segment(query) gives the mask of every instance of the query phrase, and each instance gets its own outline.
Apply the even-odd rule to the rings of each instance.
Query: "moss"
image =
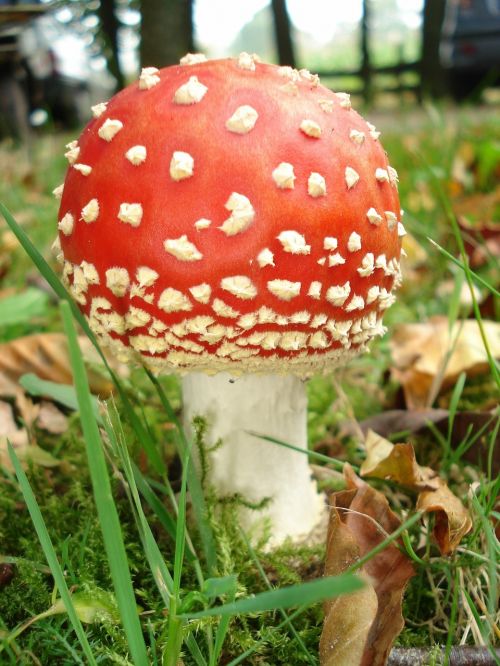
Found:
[[[320,603],[307,610],[292,622],[303,646],[299,644],[288,625],[276,631],[276,626],[283,622],[283,618],[279,612],[260,613],[232,618],[220,663],[224,664],[249,649],[256,648],[253,654],[245,660],[246,665],[269,664],[275,666],[294,664],[310,663],[308,652],[316,655],[322,624],[322,608]],[[259,571],[258,565],[249,552],[247,541],[239,525],[238,510],[241,504],[238,498],[222,502],[216,498],[212,490],[205,487],[209,517],[214,532],[217,549],[217,573],[220,577],[237,573],[237,596],[243,596],[264,591],[268,588]],[[273,588],[291,585],[322,575],[324,546],[304,546],[288,543],[269,553],[265,549],[268,535],[264,535],[254,549],[254,554]],[[198,445],[203,448],[203,425],[201,420],[198,424]],[[188,656],[185,664],[191,663]]]
[[[4,625],[11,628],[24,621],[30,616],[45,611],[51,604],[51,577],[40,571],[36,564],[26,560],[19,560],[13,568],[13,576],[9,583],[2,587],[0,597],[0,617]]]

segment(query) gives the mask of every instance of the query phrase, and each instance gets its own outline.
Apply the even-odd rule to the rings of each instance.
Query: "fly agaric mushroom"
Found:
[[[248,512],[241,516],[248,526],[264,515],[271,521],[273,542],[306,537],[321,519],[325,504],[312,479],[306,455],[257,439],[246,431],[259,431],[307,450],[305,378],[344,364],[365,349],[371,339],[384,333],[382,314],[394,301],[393,290],[400,281],[401,224],[396,174],[378,140],[379,133],[352,109],[348,94],[331,92],[307,71],[265,64],[245,53],[236,58],[212,61],[190,54],[177,67],[143,69],[140,79],[107,102],[93,107],[93,118],[77,141],[67,144],[69,167],[64,186],[55,192],[60,199],[58,251],[64,280],[98,337],[123,358],[136,359],[158,372],[182,373],[185,422],[190,429],[193,416],[204,415],[208,423],[208,445],[222,439],[223,445],[209,451],[210,481],[221,495],[239,494],[251,502],[271,498],[263,513]]]

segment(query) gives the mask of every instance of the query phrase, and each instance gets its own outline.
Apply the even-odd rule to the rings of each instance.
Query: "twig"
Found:
[[[393,648],[388,659],[387,666],[425,666],[430,663],[443,663],[445,648],[402,648]],[[490,651],[486,647],[464,646],[458,646],[451,649],[449,656],[448,666],[496,666],[497,663]],[[495,653],[500,659],[500,651],[498,648]],[[432,657],[435,661],[431,662]]]

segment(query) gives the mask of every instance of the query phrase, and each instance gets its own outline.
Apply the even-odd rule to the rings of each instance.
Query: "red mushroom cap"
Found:
[[[364,348],[371,337],[383,334],[382,313],[395,300],[392,291],[400,281],[399,263],[402,229],[396,176],[378,140],[379,133],[351,108],[348,94],[328,91],[310,72],[260,63],[256,58],[242,53],[239,58],[211,61],[189,55],[180,65],[163,69],[145,68],[140,79],[107,102],[93,107],[94,118],[65,153],[70,163],[62,194],[59,223],[63,277],[97,336],[120,352],[137,357],[157,368],[241,372],[293,372],[305,376],[341,363]]]

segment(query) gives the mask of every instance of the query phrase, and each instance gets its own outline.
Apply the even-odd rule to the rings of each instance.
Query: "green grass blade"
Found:
[[[454,447],[450,454],[449,463],[448,467],[452,464],[459,462],[462,457],[476,442],[482,438],[485,433],[494,423],[498,429],[500,409],[497,409],[488,420],[480,428],[476,429],[471,423],[464,437],[460,443]],[[493,474],[490,468],[487,475],[488,480],[492,478]],[[491,447],[488,456],[490,458]]]
[[[215,546],[215,540],[212,529],[207,519],[208,513],[202,486],[196,470],[193,465],[189,465],[187,482],[194,514],[200,535],[209,575],[212,575],[215,570],[217,560],[217,556]],[[145,372],[155,388],[164,409],[169,419],[175,426],[176,443],[181,459],[184,459],[189,446],[184,430],[177,417],[164,390],[156,377],[145,367]]]
[[[498,596],[498,589],[499,585],[496,567],[498,560],[499,551],[498,542],[496,538],[495,531],[493,523],[486,514],[480,502],[477,497],[473,494],[472,501],[474,508],[477,513],[481,527],[487,543],[488,553],[488,573],[489,583],[488,606],[488,611],[491,618],[494,618],[497,610]]]
[[[287,624],[295,640],[304,654],[308,662],[312,664],[317,664],[317,660],[311,655],[305,644],[290,620],[288,615],[284,609],[279,609],[283,619]],[[244,531],[240,530],[241,537],[244,540],[248,550],[262,579],[269,590],[273,589],[268,577],[250,541]]]
[[[464,264],[450,253],[433,239],[427,236],[427,240],[444,256],[450,261],[460,268],[465,272],[467,270]],[[473,271],[470,271],[471,277],[473,281],[480,285],[484,287],[497,297],[500,297],[500,293],[494,286],[479,275]]]
[[[173,587],[173,580],[157,545],[144,513],[136,484],[131,460],[129,456],[118,412],[113,402],[109,400],[107,417],[104,421],[104,426],[114,453],[118,459],[124,472],[126,481],[125,488],[133,512],[145,555],[148,561],[152,575],[167,609],[169,608]]]
[[[500,371],[497,362],[492,353],[489,342],[484,329],[483,322],[473,285],[475,274],[470,267],[461,232],[457,221],[449,200],[446,196],[441,183],[432,170],[428,168],[445,213],[450,223],[459,249],[466,278],[469,287],[474,315],[478,325],[483,344],[489,363],[491,371],[497,385],[500,387]],[[495,289],[493,293],[499,294]]]
[[[193,636],[190,634],[185,640],[186,644],[188,647],[193,658],[198,666],[208,666],[207,662]]]
[[[119,456],[125,475],[128,484],[130,499],[135,508],[135,518],[143,547],[154,580],[167,609],[170,609],[174,588],[174,581],[157,544],[143,510],[139,494],[141,483],[143,490],[147,488],[149,492],[155,499],[154,505],[159,504],[165,510],[149,487],[139,470],[130,458],[125,444],[125,440],[118,413],[113,402],[108,403],[108,407],[111,403],[111,415],[108,409],[108,419],[104,420],[106,431]],[[187,646],[197,665],[202,666],[208,666],[194,636],[190,635],[186,639]],[[113,425],[113,420],[120,425],[121,443],[116,435]],[[173,536],[175,540],[176,526],[170,516],[164,512],[172,522]]]
[[[227,666],[236,666],[239,664],[244,663],[248,656],[249,656],[259,649],[266,641],[266,638],[261,638],[250,648],[227,664]],[[289,615],[288,619],[273,627],[270,627],[269,632],[270,634],[275,633],[282,629],[288,622],[293,620],[300,615],[306,610],[307,606],[302,606]]]
[[[424,512],[417,512],[403,523],[393,532],[376,546],[353,564],[351,566],[348,570],[348,572],[354,572],[361,568],[363,565],[384,549],[390,544],[394,542],[404,531],[408,529],[422,518]]]
[[[143,446],[150,461],[158,473],[164,473],[165,469],[164,463],[148,430],[144,426],[135,411],[120,381],[111,368],[85,318],[62,284],[58,277],[39,251],[33,244],[26,233],[16,221],[8,209],[0,202],[0,210],[8,225],[34,264],[58,297],[69,304],[74,317],[96,349],[100,356],[123,401],[126,413],[137,437]]]
[[[145,479],[135,463],[131,461],[134,480],[138,490],[144,499],[174,542],[176,535],[176,522],[168,512],[163,504],[158,498]],[[193,559],[193,555],[189,549],[187,555],[188,559]]]
[[[345,462],[317,452],[300,448],[298,447],[271,436],[248,430],[246,433],[257,438],[264,440],[306,455],[314,460],[328,463],[339,469],[343,469]],[[359,471],[359,467],[351,464],[351,466],[355,471]]]
[[[172,601],[170,607],[168,631],[168,641],[164,657],[165,666],[177,666],[182,645],[183,637],[183,626],[184,622],[178,616],[177,611],[180,601],[181,578],[184,559],[186,539],[186,516],[187,494],[187,484],[188,472],[190,465],[190,450],[188,447],[182,460],[182,474],[181,489],[178,504],[177,527],[176,532],[174,562],[173,589]]]
[[[479,614],[475,605],[467,589],[463,588],[462,592],[479,629],[482,637],[488,650],[493,658],[497,666],[500,666],[500,660],[496,653],[496,651],[488,639],[490,631],[483,621]]]
[[[38,504],[31,488],[27,477],[16,455],[13,447],[8,442],[8,452],[33,523],[48,564],[69,618],[77,636],[88,662],[93,666],[97,663],[94,658],[93,654],[83,627],[74,607],[64,576]]]
[[[181,488],[178,504],[178,510],[174,562],[174,594],[178,600],[180,594],[181,580],[181,576],[184,559],[186,539],[186,516],[187,494],[187,481],[191,459],[191,451],[188,449],[183,460],[183,466]]]
[[[451,606],[450,619],[448,629],[448,634],[445,647],[444,663],[448,665],[451,651],[453,645],[453,641],[455,637],[456,621],[458,610],[458,593],[460,584],[458,570],[457,570],[453,579],[453,586]]]
[[[457,411],[459,402],[465,385],[466,379],[466,373],[462,372],[456,381],[455,387],[454,387],[450,401],[449,407],[448,426],[448,445],[451,449],[451,438],[453,429],[453,425],[454,421]]]
[[[29,373],[24,375],[20,378],[19,383],[30,395],[38,397],[47,397],[72,410],[78,410],[78,401],[74,386],[67,385],[45,380],[43,380],[33,373]],[[102,420],[99,414],[98,401],[94,396],[91,396],[94,414],[99,424]]]
[[[100,434],[94,415],[87,377],[76,335],[69,304],[61,303],[61,309],[64,326],[68,340],[70,358],[80,410],[81,420],[95,500],[119,610],[133,661],[136,666],[147,666],[148,660],[146,648],[138,615],[136,602],[121,529],[116,507],[113,497]]]
[[[364,584],[362,580],[352,574],[344,574],[339,576],[331,576],[300,584],[294,585],[260,593],[254,596],[241,599],[235,602],[214,607],[195,613],[182,615],[186,619],[197,619],[212,616],[224,616],[267,611],[314,603],[338,596],[356,591],[362,588]]]
[[[221,618],[215,634],[215,638],[213,651],[211,657],[210,666],[216,666],[218,662],[229,627],[231,619],[230,614]],[[231,597],[231,602],[234,602],[234,596]]]

